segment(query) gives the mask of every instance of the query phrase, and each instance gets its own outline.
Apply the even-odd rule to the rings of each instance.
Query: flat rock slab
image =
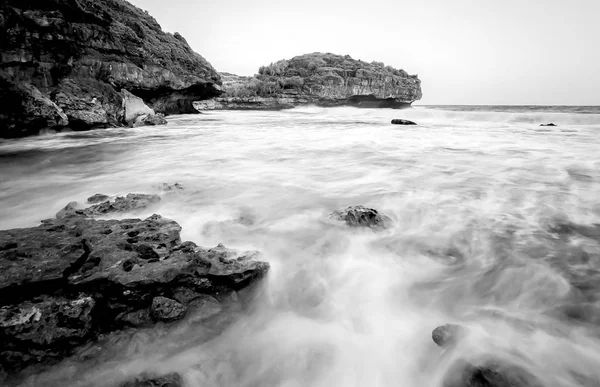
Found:
[[[116,330],[126,326],[140,326],[159,321],[174,321],[184,317],[189,304],[200,298],[229,293],[242,289],[263,276],[269,270],[269,263],[258,261],[259,253],[255,251],[241,252],[227,248],[220,244],[214,248],[206,249],[180,239],[181,226],[176,222],[156,214],[144,219],[100,220],[87,217],[98,209],[98,204],[80,212],[72,212],[60,218],[45,220],[37,227],[0,231],[0,368],[12,373],[31,363],[52,358],[58,359],[71,353],[78,346],[97,337],[100,333]],[[113,208],[131,208],[117,205]]]

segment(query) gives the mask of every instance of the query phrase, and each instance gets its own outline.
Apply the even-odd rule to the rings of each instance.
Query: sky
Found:
[[[212,0],[129,0],[154,16],[165,31],[181,33],[193,49],[207,59],[218,71],[246,75],[254,75],[262,65],[310,52],[331,52],[370,62],[377,61],[418,75],[422,82],[423,99],[417,104],[600,105],[600,0],[345,0]]]

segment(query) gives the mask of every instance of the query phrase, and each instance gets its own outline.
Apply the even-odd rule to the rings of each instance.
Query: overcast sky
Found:
[[[376,60],[418,75],[422,81],[423,97],[419,104],[541,104],[600,105],[600,0],[370,0],[366,1],[314,0],[287,1],[283,0],[131,0],[134,4],[148,11],[167,32],[181,32],[194,50],[206,58],[217,70],[251,76],[262,65],[310,52],[333,52],[370,62]]]

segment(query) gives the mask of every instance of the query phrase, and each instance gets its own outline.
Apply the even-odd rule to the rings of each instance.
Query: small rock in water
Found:
[[[134,379],[121,384],[119,387],[184,387],[184,382],[182,377],[177,373],[172,373],[160,376],[143,373]]]
[[[88,203],[92,203],[93,204],[103,202],[109,200],[109,196],[102,194],[98,193],[88,198],[87,201]]]
[[[180,319],[185,315],[186,311],[186,307],[178,302],[174,300],[165,297],[159,296],[153,299],[151,307],[151,312],[152,316],[158,320],[165,321],[172,321]]]
[[[463,360],[459,360],[447,373],[443,384],[444,387],[542,387],[540,381],[521,367],[511,364],[491,361],[475,366]]]
[[[434,329],[432,333],[432,338],[435,343],[439,346],[444,348],[448,348],[454,346],[461,338],[465,336],[466,332],[465,328],[459,325],[453,324],[445,324]]]
[[[398,125],[418,125],[414,122],[409,120],[401,119],[394,119],[390,122],[393,124]]]
[[[367,208],[363,206],[350,206],[345,209],[335,211],[329,217],[339,221],[343,221],[348,225],[354,227],[387,228],[392,222],[390,218],[381,214],[376,210],[371,208]]]
[[[541,124],[539,125],[543,127],[547,126],[552,127],[557,126],[556,124],[552,123],[548,123],[546,124]]]

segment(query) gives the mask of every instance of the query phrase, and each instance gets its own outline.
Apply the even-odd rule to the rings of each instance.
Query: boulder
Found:
[[[184,317],[186,311],[186,307],[180,303],[172,299],[160,296],[154,298],[152,302],[150,311],[152,316],[157,320],[164,321],[171,321],[178,320]]]
[[[466,335],[466,329],[460,325],[452,324],[445,324],[433,330],[432,334],[432,338],[435,343],[440,347],[447,348],[455,346],[460,339]]]
[[[418,125],[414,122],[409,120],[403,119],[394,119],[390,122],[393,124],[398,125]]]
[[[357,227],[367,227],[377,229],[386,228],[392,225],[392,220],[388,217],[371,208],[367,208],[363,206],[350,206],[344,209],[335,211],[329,215],[332,219],[345,222],[348,226]]]
[[[266,274],[269,269],[269,263],[259,261],[257,251],[240,252],[221,245],[206,249],[180,239],[181,225],[155,214],[145,219],[97,220],[89,216],[130,210],[152,195],[131,194],[125,197],[132,199],[131,203],[113,206],[111,211],[101,212],[96,210],[105,203],[81,210],[74,210],[56,219],[46,219],[37,227],[0,231],[0,336],[4,344],[0,348],[0,367],[9,372],[14,372],[29,364],[39,361],[44,362],[59,359],[71,353],[80,345],[104,332],[110,332],[126,326],[141,326],[151,324],[153,320],[168,322],[183,318],[189,305],[196,309],[208,308],[205,314],[209,315],[221,310],[210,302],[199,303],[195,301],[211,295],[228,294],[248,286]]]
[[[556,124],[552,123],[549,123],[545,124],[540,124],[540,126],[545,127],[552,127],[557,126]]]
[[[118,386],[121,387],[184,387],[184,381],[182,377],[177,373],[172,373],[164,375],[159,376],[147,373],[143,373],[137,377],[132,380],[123,383]]]
[[[123,89],[121,92],[123,100],[124,118],[125,123],[131,126],[136,127],[148,125],[162,125],[167,123],[163,114],[156,114],[154,110],[147,106],[142,99]]]

